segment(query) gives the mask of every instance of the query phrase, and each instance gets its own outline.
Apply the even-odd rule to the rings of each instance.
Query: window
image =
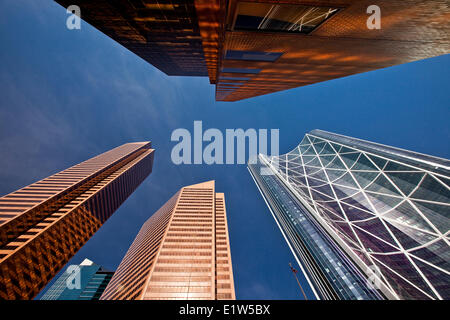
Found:
[[[253,3],[239,2],[237,8],[237,14],[234,29],[239,30],[281,31],[286,32],[302,33],[306,34],[311,32],[323,22],[331,17],[339,9],[328,7],[318,7],[302,5],[281,5],[262,3]]]
[[[239,60],[262,61],[268,61],[272,62],[278,59],[283,53],[279,52],[269,52],[249,51],[227,50],[226,53],[225,59]]]
[[[243,83],[226,82],[221,82],[219,83],[222,87],[222,85],[225,86],[233,86],[237,87],[242,85]]]
[[[222,73],[243,73],[256,74],[260,72],[261,71],[260,69],[256,69],[240,68],[223,68],[222,71]]]

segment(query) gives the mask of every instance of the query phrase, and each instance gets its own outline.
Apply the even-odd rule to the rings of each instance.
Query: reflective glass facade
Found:
[[[259,162],[255,164],[249,164],[250,171],[284,235],[289,243],[292,250],[301,264],[310,285],[316,297],[320,299],[341,299],[354,300],[383,299],[382,295],[366,280],[364,276],[353,263],[325,231],[319,225],[308,211],[275,175],[260,175],[261,169],[268,167]]]
[[[388,16],[390,23],[383,23],[382,32],[376,32],[367,27],[367,8],[371,4],[366,1],[344,0],[335,1],[325,0],[295,1],[263,0],[113,0],[79,0],[75,3],[81,8],[81,18],[169,76],[208,76],[211,84],[216,84],[216,101],[236,101],[360,73],[449,53],[449,26],[436,21],[446,21],[449,11],[448,0],[426,1],[426,6],[423,0],[392,0],[383,2],[383,15]],[[241,73],[243,69],[256,70],[245,75],[249,80],[232,89],[222,84],[221,78],[229,78]],[[65,8],[74,3],[70,0],[54,0]]]
[[[430,156],[317,130],[313,130],[305,136],[299,146],[285,155],[269,158],[261,155],[261,160],[272,168],[275,174],[307,209],[368,276],[374,278],[385,295],[390,298],[407,299],[450,299],[450,261],[449,238],[450,216],[450,161]]]
[[[135,190],[152,171],[154,151],[149,141],[124,144],[4,196],[0,198],[0,299],[30,299],[36,296],[62,268],[70,259]]]
[[[210,181],[184,187],[169,200],[145,222],[119,266],[113,277],[100,300],[235,300],[235,293],[224,194],[215,192],[215,181]]]

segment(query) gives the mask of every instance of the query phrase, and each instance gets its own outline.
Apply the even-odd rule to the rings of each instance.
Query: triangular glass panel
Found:
[[[321,169],[315,173],[310,175],[310,177],[311,177],[324,181],[326,183],[328,183],[328,180],[325,174],[323,169]]]
[[[419,260],[412,257],[413,260],[435,289],[441,296],[442,298],[446,299],[448,296],[449,287],[450,279],[450,275],[439,270]]]
[[[310,162],[316,158],[316,156],[312,155],[304,155],[302,156],[303,160],[303,164],[306,165]]]
[[[400,194],[390,182],[382,175],[380,175],[373,183],[368,186],[366,190],[374,192],[382,193],[388,195],[395,195],[400,196]]]
[[[432,293],[430,289],[421,276],[417,272],[410,262],[405,258],[403,254],[398,254],[394,255],[390,255],[386,256],[382,255],[373,255],[374,258],[380,260],[386,265],[387,265],[398,273],[395,273],[378,262],[377,266],[385,277],[396,293],[401,299],[410,300],[427,300],[431,298],[423,293],[404,279],[405,278],[421,289],[428,293]]]
[[[320,154],[335,154],[335,152],[329,143],[326,143],[326,144],[322,150],[321,150]]]
[[[348,223],[335,223],[333,226],[344,234],[353,242],[359,246],[358,240],[357,239],[351,229]]]
[[[407,197],[418,184],[424,175],[424,173],[420,172],[386,172],[386,174],[395,184]]]
[[[340,154],[345,153],[353,152],[357,151],[357,150],[349,148],[345,146],[342,146],[341,150],[339,152]]]
[[[345,221],[345,219],[343,215],[338,214],[334,211],[329,209],[329,207],[327,207],[327,203],[324,203],[316,202],[318,209],[319,207],[321,211],[322,209],[323,216],[327,218],[327,220],[332,220]]]
[[[334,181],[333,184],[337,184],[353,188],[358,189],[359,189],[355,182],[354,181],[351,175],[348,172],[340,178]]]
[[[322,165],[318,158],[319,157],[315,157],[315,158],[311,160],[308,164],[309,166],[322,167]]]
[[[333,200],[333,198],[326,195],[318,192],[313,189],[311,189],[311,192],[314,200],[317,201],[328,201]]]
[[[403,246],[403,242],[410,246],[405,249],[411,249],[418,246],[427,244],[432,241],[436,240],[437,236],[411,228],[402,224],[392,221],[386,223],[396,228],[401,232],[413,240],[409,240],[406,238],[400,239],[396,236],[402,236],[397,232],[395,236]],[[411,241],[415,241],[418,245],[414,246],[414,243]]]
[[[325,156],[320,156],[320,158],[324,166],[326,166],[335,159],[336,155],[323,155]]]
[[[287,154],[287,159],[289,162],[296,161],[294,160],[299,159],[299,155],[298,154],[294,154],[291,153]]]
[[[445,233],[450,229],[450,205],[443,205],[425,202],[413,201],[413,202],[421,212],[440,232]]]
[[[347,166],[349,168],[351,168],[360,155],[362,153],[356,152],[355,153],[341,154],[340,156]]]
[[[315,173],[320,171],[323,170],[323,169],[319,167],[306,166],[302,167],[305,169],[307,175],[311,176],[312,175]]]
[[[375,237],[374,236],[374,235],[367,232],[363,229],[358,228],[358,227],[354,227],[354,229],[358,237],[363,244],[367,251],[371,253],[380,253],[397,252],[399,249]],[[358,225],[356,224],[358,223],[353,223],[354,226]]]
[[[332,142],[329,143],[333,146],[332,147],[337,151],[335,152],[340,152],[340,151],[342,147],[342,146]]]
[[[386,195],[369,192],[366,192],[366,194],[378,213],[382,214],[383,213],[390,210],[396,206],[402,201],[403,201],[403,198],[399,198]]]
[[[346,169],[344,165],[340,159],[338,158],[340,157],[335,157],[335,159],[330,163],[329,164],[327,167],[329,168],[342,169]]]
[[[305,186],[303,186],[297,185],[297,189],[300,189],[303,193],[303,194],[307,195],[308,199],[310,197],[309,193],[309,189]]]
[[[389,232],[386,228],[384,224],[378,218],[372,219],[365,221],[357,222],[353,223],[362,229],[365,230],[373,235],[382,239],[389,243],[390,243],[394,246],[396,245],[395,241],[391,236]]]
[[[438,181],[439,180],[448,187],[450,188],[450,179],[441,177],[442,176],[437,176]]]
[[[341,205],[344,210],[347,217],[350,221],[356,221],[363,220],[376,217],[374,215],[370,213],[351,206],[347,204],[343,201],[341,201]]]
[[[359,208],[370,212],[373,214],[374,214],[369,202],[368,202],[366,198],[362,192],[359,192],[355,194],[350,198],[345,199],[344,201],[348,204]]]
[[[378,170],[374,164],[363,154],[362,153],[357,162],[352,168],[352,170],[365,170],[378,171]]]
[[[410,196],[411,198],[420,199],[438,202],[446,203],[450,203],[450,190],[446,188],[446,187],[431,176],[427,174],[420,185],[418,189]]]
[[[377,171],[352,171],[352,173],[355,178],[361,187],[361,188],[365,188],[368,184],[375,180],[375,178],[381,173]]]
[[[344,219],[346,219],[345,218],[339,205],[336,201],[329,201],[331,202],[322,203],[322,206],[326,208],[328,210],[332,212],[336,215]]]
[[[302,145],[309,144],[309,140],[308,140],[307,136],[304,136],[301,142],[300,141],[300,145]]]
[[[321,186],[327,183],[327,182],[320,180],[314,178],[310,176],[307,177],[308,181],[310,187],[314,187]]]
[[[450,252],[448,244],[444,240],[440,240],[426,247],[411,251],[410,250],[411,255],[416,256],[438,267],[450,272]]]
[[[332,182],[337,179],[344,175],[347,171],[343,170],[333,169],[328,169],[327,167],[326,171],[329,178]]]
[[[373,155],[367,155],[367,157],[371,159],[379,168],[379,169],[383,169],[387,161],[387,160],[381,158]]]
[[[326,143],[325,141],[321,140],[322,141],[318,141],[314,143],[314,147],[317,152],[319,153],[324,147]]]
[[[406,166],[402,164],[397,163],[392,161],[388,161],[390,162],[385,166],[384,171],[414,171],[418,170],[411,167]]]
[[[395,237],[405,249],[409,249],[416,248],[428,242],[428,237],[422,237],[417,234],[425,234],[421,232],[414,232],[414,230],[399,224],[388,223],[388,226]],[[435,239],[435,237],[432,238]]]
[[[320,187],[315,188],[317,192],[318,191],[321,192],[334,199],[334,195],[333,191],[330,186],[329,184],[326,184]]]
[[[353,189],[342,186],[339,186],[335,184],[333,184],[333,188],[338,198],[338,199],[347,198],[354,195],[360,191],[357,189]]]
[[[388,212],[381,217],[384,219],[388,219],[393,220],[398,222],[430,232],[435,232],[431,227],[428,222],[424,220],[418,212],[406,201],[404,202],[395,208],[395,209]]]
[[[312,149],[311,145],[300,145],[302,146],[298,146],[300,147],[300,151],[302,155],[306,155],[311,153],[310,150],[312,150]],[[313,150],[312,152],[314,154]]]

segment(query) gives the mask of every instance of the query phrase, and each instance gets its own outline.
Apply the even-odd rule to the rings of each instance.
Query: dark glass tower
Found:
[[[389,0],[379,4],[383,16],[389,18],[389,23],[382,22],[382,30],[373,30],[367,27],[368,7],[374,4],[369,0],[342,0],[338,1],[322,0],[244,0],[76,0],[55,0],[65,8],[75,4],[80,7],[81,18],[140,57],[168,75],[187,76],[208,76],[211,84],[216,84],[216,101],[235,101],[298,87],[409,62],[445,54],[450,51],[449,44],[450,26],[444,23],[449,13],[448,0],[423,1],[419,0]]]
[[[314,247],[328,248],[320,243],[325,240],[330,247],[343,254],[338,269],[345,267],[353,278],[352,269],[356,270],[355,275],[365,274],[366,284],[377,288],[379,293],[390,299],[450,299],[450,251],[449,242],[450,214],[450,161],[422,154],[318,130],[314,130],[305,135],[300,145],[287,154],[277,157],[259,156],[257,164],[250,164],[249,168],[281,228],[306,274],[319,297],[326,297],[322,292],[323,283],[329,283],[339,297],[346,298],[335,291],[338,284],[332,278],[334,270],[329,267],[335,259],[333,255],[326,256],[327,264],[323,262]],[[267,168],[272,175],[261,175],[260,166]],[[346,293],[348,283],[344,281],[342,287]],[[314,231],[307,230],[311,224],[315,226]],[[320,278],[324,273],[326,282]],[[313,239],[316,234],[321,234],[317,239]]]
[[[100,266],[87,259],[85,259],[78,267],[73,270],[69,269],[59,277],[40,299],[41,300],[99,300],[106,287],[110,281],[114,273],[115,272],[107,271]],[[70,277],[73,275],[79,276],[79,288],[68,286],[69,281],[71,285],[75,285],[75,280]]]

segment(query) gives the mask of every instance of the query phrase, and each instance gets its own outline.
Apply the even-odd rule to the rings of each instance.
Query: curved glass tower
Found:
[[[314,129],[305,135],[301,143],[289,153],[276,157],[259,156],[259,164],[248,166],[266,199],[270,198],[261,181],[268,180],[281,187],[275,193],[281,203],[287,207],[291,202],[304,209],[280,226],[292,244],[295,237],[304,242],[310,242],[312,237],[310,232],[305,236],[297,225],[306,230],[307,224],[315,223],[323,232],[319,242],[313,241],[316,245],[325,239],[344,253],[343,261],[351,260],[357,274],[363,273],[370,283],[385,297],[391,299],[450,299],[450,257],[449,238],[450,216],[450,161],[430,156]],[[308,260],[293,249],[314,288],[320,288]],[[322,265],[317,254],[314,260],[322,273],[328,276],[326,280],[336,290],[329,267]],[[259,169],[261,165],[268,167],[273,175],[264,176]],[[289,194],[289,199],[282,199],[283,193]],[[329,298],[318,291],[319,298]],[[267,202],[274,212],[274,203]],[[344,283],[342,287],[345,292],[348,284]],[[338,293],[339,298],[347,297]],[[309,254],[315,250],[308,248]]]

